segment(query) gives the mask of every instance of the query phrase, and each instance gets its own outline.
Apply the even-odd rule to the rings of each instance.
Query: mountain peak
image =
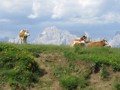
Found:
[[[57,28],[58,27],[53,26],[51,27],[45,28],[42,33],[40,33],[36,39],[35,39],[33,43],[38,44],[52,44],[57,45],[66,44],[70,44],[72,40],[73,41],[76,37],[76,36],[71,34],[70,32],[66,31],[62,31]]]

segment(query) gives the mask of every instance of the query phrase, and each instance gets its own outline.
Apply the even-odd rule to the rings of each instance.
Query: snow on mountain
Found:
[[[10,43],[15,43],[20,44],[20,39],[18,35],[16,38],[11,38],[7,41]]]
[[[64,31],[59,29],[54,26],[53,27],[49,27],[44,29],[43,32],[42,32],[36,37],[35,38],[33,41],[28,41],[28,43],[35,44],[46,44],[61,45],[69,45],[75,38],[79,38],[77,36],[72,34],[68,31]],[[112,39],[108,40],[109,45],[113,47],[120,47],[120,31],[118,31]],[[16,38],[12,38],[12,39],[5,38],[4,41],[6,41],[6,40],[11,43],[20,43],[20,39],[18,35]],[[90,37],[89,33],[85,32],[85,35],[92,41],[98,41],[102,39],[99,38],[95,39]],[[0,39],[0,41],[3,41],[3,39]]]
[[[110,40],[109,41],[109,45],[111,45],[113,47],[120,47],[120,31],[117,31],[114,37]]]
[[[46,44],[61,45],[67,45],[71,43],[76,37],[77,39],[77,36],[71,34],[70,32],[66,31],[62,31],[53,26],[54,27],[49,27],[44,30],[43,31],[43,32],[39,34],[37,38],[35,38],[35,40],[31,43],[38,44]]]

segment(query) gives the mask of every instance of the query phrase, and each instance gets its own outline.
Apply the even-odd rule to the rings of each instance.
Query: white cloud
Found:
[[[28,14],[28,18],[34,19],[39,17],[43,17],[50,16],[52,11],[53,5],[52,1],[50,0],[43,0],[45,1],[39,0],[33,0],[33,2],[31,12],[29,16]],[[55,0],[53,0],[53,1],[54,1]]]
[[[32,11],[32,13],[27,17],[32,18],[37,18],[37,17],[45,15],[45,16],[48,15],[52,18],[54,19],[61,18],[69,18],[79,16],[83,17],[87,16],[88,17],[93,16],[99,13],[99,12],[101,5],[103,5],[104,0],[99,0],[101,1],[95,0],[75,0],[77,1],[71,0],[51,0],[53,1],[49,0],[43,0],[45,1],[39,0],[33,0]]]
[[[53,1],[47,0],[42,1],[40,0],[35,0],[33,1],[32,12],[28,17],[34,19],[39,17],[43,17],[47,16],[52,18],[53,19],[67,19],[67,20],[79,23],[86,24],[100,24],[113,23],[115,22],[120,23],[120,13],[116,12],[113,11],[115,10],[111,10],[106,8],[107,4],[109,4],[109,0],[79,0],[73,1],[75,0],[51,0]],[[118,4],[116,3],[117,1],[116,0],[112,1],[110,1],[110,5],[113,2],[114,4]],[[103,10],[106,9],[105,11]],[[114,6],[113,8],[115,8]]]
[[[35,0],[33,1],[32,10],[32,15],[31,13],[28,17],[32,19],[37,18],[39,16],[40,10],[40,1],[39,0]]]
[[[111,12],[109,13],[107,13],[107,14],[103,16],[103,20],[104,18],[106,23],[112,22],[110,23],[115,22],[120,23],[120,13],[116,13],[112,12],[114,13]]]
[[[115,22],[120,23],[120,13],[118,13],[120,2],[119,0],[74,0],[54,0],[31,0],[33,1],[25,0],[2,0],[0,4],[0,11],[6,12],[10,12],[15,14],[18,13],[23,14],[23,11],[27,17],[31,19],[40,18],[48,18],[48,22],[50,20],[56,20],[57,23],[57,19],[63,19],[67,20],[65,22],[73,21],[73,22],[85,24],[96,24],[113,23]],[[111,7],[110,9],[108,8]],[[20,13],[21,11],[22,13]]]
[[[66,0],[62,0],[58,1],[59,0],[53,0],[54,5],[52,18],[56,18],[71,17],[69,18],[78,16],[83,17],[90,17],[95,15],[98,14],[100,9],[101,5],[103,5],[104,0],[98,0],[100,1],[96,0],[79,0],[73,1],[75,0],[68,0],[70,1]]]
[[[29,8],[32,4],[32,2],[28,0],[0,0],[0,11],[9,12],[10,13],[17,12],[21,12],[25,10],[25,9],[29,9]]]
[[[78,23],[87,24],[105,24],[112,23],[117,22],[115,23],[120,23],[120,13],[118,13],[108,12],[110,13],[106,13],[100,16],[88,17],[75,18],[71,18],[70,21]]]
[[[105,0],[98,0],[100,1],[96,0],[78,0],[79,2],[80,7],[81,5],[80,9],[81,7],[81,16],[84,17],[91,17],[96,15],[99,14],[100,10],[101,12],[101,7],[104,6]]]
[[[64,8],[63,3],[61,3],[54,1],[54,7],[52,11],[53,15],[52,14],[52,18],[61,18],[63,13],[64,13]]]

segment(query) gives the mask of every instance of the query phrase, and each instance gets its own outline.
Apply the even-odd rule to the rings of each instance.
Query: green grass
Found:
[[[65,65],[63,66],[55,65],[51,65],[52,69],[52,75],[57,79],[58,79],[62,86],[68,89],[75,88],[80,87],[78,88],[83,88],[87,86],[87,80],[91,71],[90,70],[92,66],[92,65],[87,67],[87,64],[85,67],[86,70],[83,71],[77,74],[77,77],[71,74],[78,72],[80,68],[79,65],[77,65],[80,60],[82,60],[88,62],[88,64],[93,64],[94,68],[97,68],[102,67],[102,74],[101,74],[103,78],[106,78],[108,74],[106,70],[106,67],[107,65],[112,66],[113,70],[116,71],[120,71],[120,48],[111,48],[103,47],[105,48],[97,47],[81,47],[75,46],[77,47],[72,48],[68,46],[64,46],[48,45],[38,45],[22,44],[24,45],[16,44],[0,43],[0,83],[1,85],[8,82],[10,86],[14,89],[19,89],[29,87],[31,86],[31,84],[38,82],[40,75],[40,69],[37,62],[35,62],[34,58],[39,57],[40,57],[40,54],[45,52],[50,53],[54,53],[63,54],[64,56],[67,60]],[[117,87],[115,88],[119,88],[119,84],[115,86]],[[102,66],[103,64],[103,68]]]
[[[15,89],[16,90],[26,89],[26,88],[31,86],[33,84],[31,83],[36,83],[38,80],[39,75],[40,77],[40,70],[37,63],[34,60],[33,56],[27,51],[21,50],[11,45],[7,44],[0,44],[0,81],[1,79],[0,84],[1,86],[3,83],[7,83],[11,86],[13,90]]]
[[[120,90],[120,79],[117,75],[114,79],[114,81],[113,90]]]
[[[74,76],[65,76],[60,79],[60,84],[65,88],[68,90],[71,90],[76,89],[79,83],[79,78]]]
[[[120,83],[119,83],[115,85],[115,90],[120,90]]]
[[[60,83],[64,88],[68,90],[72,90],[77,89],[77,87],[81,88],[81,89],[86,87],[88,85],[88,81],[82,76],[74,76],[70,75],[66,75],[60,78]]]
[[[115,71],[118,70],[116,71],[120,70],[120,49],[118,48],[111,48],[103,47],[105,48],[99,47],[75,47],[75,53],[78,54],[79,58],[83,60],[89,60],[95,62],[95,63],[104,64],[112,65],[112,66]]]
[[[102,65],[101,75],[103,80],[108,79],[106,78],[110,75],[109,74],[106,67],[108,66]]]
[[[37,56],[37,54],[39,54],[43,52],[47,52],[52,53],[56,52],[57,53],[64,53],[64,56],[69,59],[72,60],[79,59],[84,60],[88,60],[98,63],[96,62],[102,63],[109,64],[114,66],[115,64],[116,68],[120,66],[120,48],[111,48],[103,47],[105,48],[97,47],[80,47],[76,46],[75,48],[72,48],[68,46],[64,46],[48,45],[31,45],[29,44],[25,45],[13,44],[11,45],[21,50],[22,50],[26,51],[25,50],[32,54],[33,56]],[[1,52],[1,47],[0,50]]]

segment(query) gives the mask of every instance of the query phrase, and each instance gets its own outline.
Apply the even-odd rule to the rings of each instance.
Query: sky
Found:
[[[61,30],[67,30],[71,32],[72,34],[81,35],[81,33],[87,32],[93,37],[107,38],[108,39],[113,37],[117,31],[120,31],[120,0],[0,0],[0,38],[8,37],[10,38],[14,38],[18,36],[19,32],[22,29],[28,29],[31,35],[30,37],[31,41],[33,39],[41,32],[47,27],[55,26]]]

